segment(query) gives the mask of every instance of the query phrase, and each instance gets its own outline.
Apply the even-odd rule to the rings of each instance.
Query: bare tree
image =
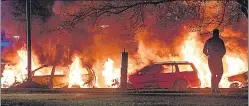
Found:
[[[240,4],[240,8],[241,10],[248,19],[248,0],[235,0],[236,2]]]
[[[133,25],[141,26],[146,18],[146,14],[151,14],[156,15],[157,23],[162,26],[172,28],[176,27],[187,19],[190,19],[195,22],[192,26],[194,30],[200,31],[204,28],[210,26],[221,27],[232,22],[236,22],[243,14],[248,18],[247,8],[248,10],[248,0],[221,0],[216,2],[221,6],[220,10],[217,14],[211,15],[214,17],[210,17],[204,14],[200,14],[206,12],[206,7],[211,0],[198,0],[200,1],[192,0],[142,0],[144,1],[137,0],[131,1],[123,0],[125,1],[117,0],[111,0],[109,1],[64,1],[68,4],[73,4],[74,8],[78,8],[78,12],[65,12],[61,13],[66,19],[66,21],[63,21],[60,26],[54,29],[50,29],[51,31],[63,29],[67,29],[70,31],[80,23],[83,22],[91,22],[91,24],[95,24],[99,22],[103,17],[108,16],[115,16],[126,17],[135,23]],[[54,3],[54,0],[48,0],[40,2],[36,0],[32,1],[32,14],[40,17],[44,22],[52,13],[52,7]],[[18,1],[11,1],[11,5],[14,9],[13,14],[17,19],[21,19],[25,15],[24,10],[25,6],[24,1],[20,0]]]
[[[126,18],[128,15],[128,19],[130,19],[137,25],[141,25],[145,19],[146,18],[145,16],[146,12],[155,12],[155,10],[159,10],[168,6],[170,7],[170,4],[168,4],[177,0],[148,0],[146,1],[103,1],[89,2],[85,2],[81,4],[83,5],[78,5],[80,9],[77,13],[71,14],[73,13],[62,13],[69,18],[68,19],[68,20],[63,23],[61,28],[71,29],[80,22],[86,20],[92,20],[94,23],[99,21],[103,17],[107,16],[111,16],[115,15],[122,16],[126,15]],[[159,11],[162,12],[160,13],[165,15],[166,14],[162,13],[164,11]],[[157,15],[162,18],[160,14]],[[180,4],[178,3],[183,2],[181,1],[177,3]],[[158,9],[153,9],[153,8],[157,8]],[[169,5],[164,5],[167,4]]]
[[[32,9],[31,14],[39,17],[44,22],[46,22],[47,18],[51,16],[52,12],[52,8],[54,1],[55,0],[32,0],[31,3],[31,5]],[[5,2],[10,2],[10,5],[13,9],[12,13],[15,19],[20,21],[22,22],[26,20],[25,18],[26,12],[25,10],[26,6],[26,1],[24,0],[12,0],[10,1],[2,1]]]
[[[146,18],[146,14],[151,14],[156,15],[158,23],[172,27],[176,26],[182,23],[186,19],[190,19],[196,23],[192,25],[194,31],[200,31],[204,28],[209,27],[207,26],[221,27],[237,20],[241,17],[241,13],[248,14],[239,7],[242,6],[247,9],[246,5],[238,0],[234,1],[225,0],[223,1],[217,1],[219,6],[220,6],[220,10],[218,10],[217,14],[212,14],[210,17],[205,14],[207,7],[206,7],[210,1],[206,0],[194,1],[185,0],[187,1],[169,0],[147,0],[145,1],[96,1],[92,2],[88,1],[76,1],[80,3],[74,3],[78,5],[79,11],[75,13],[63,13],[67,19],[66,21],[62,23],[60,28],[68,29],[70,30],[75,27],[78,23],[83,22],[86,20],[91,20],[95,23],[99,21],[102,18],[106,16],[124,16],[133,21],[135,25],[143,25],[143,22]],[[212,7],[215,8],[217,7]]]

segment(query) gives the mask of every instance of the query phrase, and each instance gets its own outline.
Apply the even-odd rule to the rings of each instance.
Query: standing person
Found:
[[[203,52],[207,57],[208,55],[208,64],[211,74],[211,83],[212,93],[216,93],[216,94],[220,93],[220,90],[218,86],[223,74],[223,66],[222,59],[226,52],[226,49],[223,41],[220,37],[219,39],[219,31],[218,29],[214,29],[213,32],[213,36],[209,39],[206,42],[204,46]]]
[[[52,64],[53,64],[53,67],[51,73],[49,84],[48,83],[49,88],[53,88],[53,80],[55,72],[55,68],[56,66],[60,61],[63,55],[63,46],[59,41],[58,39],[56,47],[56,54],[55,59]]]

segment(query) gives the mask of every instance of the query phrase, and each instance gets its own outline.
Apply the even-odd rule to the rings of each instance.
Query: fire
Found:
[[[16,60],[18,61],[17,64],[13,65],[6,65],[4,70],[3,73],[3,77],[1,79],[1,87],[9,87],[15,83],[16,82],[20,83],[24,82],[27,78],[27,74],[28,74],[26,67],[27,69],[27,51],[24,46],[22,49],[21,47],[21,49],[17,51],[17,58]],[[36,69],[39,65],[39,63],[37,58],[32,52],[32,70]]]
[[[114,62],[111,58],[107,58],[109,59],[104,63],[104,68],[103,66],[104,70],[102,71],[102,75],[105,79],[105,82],[107,86],[113,88],[117,88],[119,86],[120,74],[120,69],[116,68],[114,68]]]
[[[188,61],[193,62],[198,70],[198,76],[201,81],[201,86],[202,88],[211,86],[211,74],[208,66],[207,57],[202,53],[202,49],[204,44],[202,42],[198,41],[197,36],[198,34],[195,32],[190,32],[182,47],[181,54],[182,52],[185,61]],[[219,86],[224,88],[228,88],[230,86],[231,82],[228,81],[228,77],[230,76],[239,74],[246,71],[247,70],[246,67],[245,62],[241,58],[228,55],[230,52],[231,51],[227,51],[227,53],[223,58],[223,62],[224,72]]]
[[[205,59],[204,55],[202,53],[201,45],[204,45],[200,42],[198,42],[196,38],[197,34],[196,32],[192,32],[190,33],[189,33],[188,37],[184,42],[181,53],[183,54],[184,58],[185,61],[189,61],[193,63],[195,63],[194,64],[198,70],[199,77],[201,81],[201,87],[210,87],[211,85],[210,81],[211,79],[211,74],[208,67],[207,62]]]
[[[16,60],[17,60],[17,64],[13,65],[5,65],[5,67],[2,74],[1,83],[1,88],[7,88],[14,84],[15,83],[22,83],[27,79],[27,75],[28,73],[26,68],[27,66],[27,52],[25,48],[24,47],[19,50],[17,50],[17,54],[18,56]],[[86,68],[82,67],[80,57],[76,56],[73,62],[70,66],[70,71],[68,75],[66,75],[68,79],[68,88],[72,88],[74,86],[78,86],[81,88],[86,88],[90,86],[85,82],[88,80],[88,76],[89,74]],[[105,63],[103,69],[102,76],[96,76],[96,80],[99,77],[103,77],[105,80],[105,85],[109,87],[116,88],[119,86],[120,74],[120,69],[116,68],[114,68],[114,62],[112,59],[108,58],[108,59]],[[52,70],[52,67],[46,67],[42,69],[36,72],[35,71],[35,76],[44,75],[50,75],[50,71]],[[39,67],[42,65],[40,64],[39,64],[38,60],[35,54],[32,53],[32,70],[34,70]],[[60,66],[59,65],[56,69],[55,75],[63,75],[63,70],[60,70]],[[97,83],[93,86],[98,87],[98,83]]]
[[[228,76],[230,76],[242,73],[247,70],[245,68],[245,62],[240,58],[239,57],[227,56],[229,55],[225,56],[225,62],[228,63],[228,71],[227,69],[228,73]]]
[[[225,63],[227,67],[225,68],[226,70],[224,71],[226,71],[223,75],[223,80],[221,80],[221,84],[220,86],[224,88],[229,88],[230,84],[234,82],[229,82],[227,77],[243,73],[244,72],[248,69],[245,68],[248,66],[246,66],[244,61],[240,58],[236,56],[234,56],[236,57],[227,55],[225,56],[224,57]],[[237,82],[240,83],[242,82]]]
[[[129,59],[128,68],[128,74],[132,73],[136,70],[150,63],[149,59],[150,60],[157,61],[178,60],[182,60],[189,61],[195,64],[195,65],[198,70],[198,76],[201,81],[201,88],[207,87],[211,87],[211,74],[208,65],[207,58],[202,52],[203,47],[204,43],[197,38],[199,37],[197,32],[189,32],[186,39],[184,39],[183,43],[180,47],[180,53],[181,53],[179,57],[168,56],[160,56],[156,54],[156,49],[160,50],[160,48],[150,48],[145,45],[144,42],[139,42],[138,50],[138,54],[142,62],[137,59]],[[16,83],[20,83],[24,82],[27,78],[27,52],[25,48],[21,48],[21,49],[17,51],[17,58],[15,59],[17,64],[13,65],[6,65],[4,70],[2,74],[3,76],[1,79],[1,88],[7,88]],[[91,68],[96,69],[94,73],[100,72],[100,74],[96,74],[96,80],[101,81],[93,85],[96,87],[104,87],[115,88],[119,87],[120,81],[120,68],[116,68],[114,60],[108,58],[104,63],[103,68],[101,63]],[[228,77],[242,73],[248,70],[247,67],[246,60],[238,55],[233,55],[232,51],[227,50],[227,54],[223,58],[224,73],[219,86],[225,88],[229,87],[232,82],[228,82]],[[77,55],[70,66],[70,70],[67,78],[69,78],[62,82],[68,82],[68,88],[71,88],[75,86],[79,86],[81,88],[87,88],[91,86],[87,84],[89,74],[87,68],[83,67],[80,59]],[[32,53],[32,70],[42,66],[39,62],[35,54]],[[49,75],[52,67],[47,67],[36,72],[35,75],[45,75],[43,74]],[[61,74],[59,75],[65,74],[63,70],[60,71],[60,65],[56,70],[56,75]],[[102,83],[101,80],[103,77],[104,81]]]
[[[87,87],[84,81],[83,80],[83,74],[86,74],[87,70],[86,69],[82,67],[80,60],[80,58],[76,56],[74,61],[73,62],[70,67],[69,79],[69,83],[68,88],[72,88],[73,85],[77,85],[81,87],[79,88],[85,88]]]
[[[15,74],[13,70],[11,70],[9,65],[6,65],[5,68],[4,72],[2,73],[3,77],[1,79],[1,88],[6,88],[10,86],[15,83]]]

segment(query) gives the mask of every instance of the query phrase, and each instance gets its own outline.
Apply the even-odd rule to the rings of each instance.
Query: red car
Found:
[[[179,61],[177,62],[168,62],[156,63],[146,66],[143,68],[139,70],[137,70],[134,74],[129,76],[129,79],[128,88],[173,88],[177,90],[183,90],[190,87],[199,87],[200,85],[200,81],[198,77],[198,73],[196,68],[193,63],[183,61]]]

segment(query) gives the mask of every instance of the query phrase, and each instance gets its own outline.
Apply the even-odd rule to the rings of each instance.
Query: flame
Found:
[[[17,51],[17,57],[12,59],[16,61],[16,64],[12,65],[8,64],[4,66],[4,69],[2,74],[1,83],[1,88],[8,88],[15,83],[23,83],[27,78],[28,71],[27,70],[27,51],[25,46],[18,50]],[[32,71],[42,66],[39,62],[39,61],[36,55],[32,51],[32,57],[31,61],[32,67]],[[46,67],[40,70],[35,72],[35,76],[46,75],[50,75],[52,68],[53,67]],[[62,70],[56,70],[55,74],[57,75],[60,74],[60,75],[63,74],[64,71]],[[59,68],[60,67],[56,68],[59,69]]]
[[[1,88],[6,88],[10,86],[14,83],[15,83],[15,75],[14,71],[10,69],[12,67],[8,65],[6,65],[5,68],[4,72],[2,73],[3,77],[1,79]]]
[[[1,79],[1,87],[7,88],[9,87],[16,82],[22,83],[23,82],[27,79],[27,75],[28,73],[26,67],[27,69],[27,51],[25,47],[22,47],[21,49],[17,51],[17,59],[18,63],[15,65],[5,65],[5,67],[3,71],[3,77]],[[32,70],[36,69],[37,67],[38,69],[39,63],[39,62],[36,56],[32,52],[32,60],[31,58],[32,64]]]
[[[204,44],[202,42],[198,41],[197,36],[198,34],[195,32],[190,32],[188,35],[187,39],[184,41],[181,52],[183,55],[185,61],[189,61],[193,63],[195,63],[194,64],[198,70],[198,76],[201,81],[201,86],[202,88],[211,86],[211,74],[208,66],[207,57],[202,53],[202,49]],[[235,57],[228,55],[232,51],[227,51],[227,54],[222,59],[226,61],[223,61],[224,72],[219,86],[223,88],[227,88],[230,86],[231,82],[228,81],[228,77],[230,76],[239,74],[246,71],[246,66],[244,60],[239,57]]]
[[[228,63],[228,71],[227,69],[228,73],[228,76],[231,76],[236,75],[242,73],[246,70],[245,67],[245,62],[240,58],[238,57],[228,56],[229,55],[225,56],[225,62]]]
[[[109,59],[104,63],[104,68],[103,66],[104,70],[102,71],[102,75],[105,79],[105,83],[108,87],[115,88],[119,87],[120,73],[120,69],[116,68],[114,68],[114,62],[111,58],[107,58]]]
[[[18,61],[16,65],[5,65],[5,67],[2,74],[3,76],[1,79],[1,88],[7,88],[14,84],[15,83],[23,83],[27,78],[27,68],[26,70],[27,64],[27,52],[25,48],[24,47],[17,51],[18,58],[15,60],[19,60]],[[72,88],[74,86],[78,86],[81,88],[85,88],[89,87],[87,83],[86,85],[85,83],[88,77],[87,76],[88,72],[86,68],[82,67],[81,63],[80,58],[76,56],[73,62],[70,66],[70,71],[68,77],[69,82],[68,87],[68,88]],[[114,68],[114,62],[112,59],[108,58],[104,65],[104,69],[102,73],[102,76],[96,76],[96,80],[100,77],[104,77],[105,79],[105,84],[109,87],[116,88],[119,86],[120,78],[120,69],[116,68]],[[46,67],[36,72],[35,75],[50,75],[50,70],[51,72],[52,67]],[[41,66],[41,64],[39,64],[38,60],[35,54],[32,53],[32,70],[33,70]],[[59,74],[63,74],[63,70],[56,70],[55,75]],[[95,87],[99,86],[97,82],[95,86]],[[59,66],[57,69],[60,68]]]
[[[70,67],[69,79],[69,83],[68,88],[72,88],[73,85],[77,85],[81,87],[79,88],[86,88],[87,86],[83,80],[83,74],[86,74],[87,70],[81,66],[80,58],[76,56],[74,61],[73,62]]]
[[[161,61],[174,60],[183,60],[192,62],[198,70],[198,76],[201,81],[201,88],[207,87],[211,87],[211,74],[208,65],[207,58],[202,52],[203,47],[204,43],[200,40],[197,32],[189,32],[186,38],[180,46],[180,53],[181,53],[179,57],[174,57],[170,55],[165,56],[159,56],[156,50],[160,50],[162,48],[155,48],[158,46],[147,47],[146,42],[139,42],[138,51],[138,59],[129,58],[128,74],[132,74],[138,69],[150,63],[150,60],[153,60],[153,62]],[[7,88],[17,82],[21,83],[25,81],[27,77],[27,72],[26,68],[27,66],[27,51],[24,47],[17,51],[17,56],[16,60],[17,64],[13,65],[6,65],[2,74],[3,76],[1,79],[1,88]],[[96,62],[93,69],[98,69],[97,73],[100,72],[100,74],[96,74],[96,79],[98,82],[93,86],[115,88],[119,87],[120,77],[120,68],[115,68],[115,62],[111,58],[107,58],[107,61],[104,62],[104,66],[102,67],[101,63]],[[226,55],[223,58],[224,73],[219,86],[225,88],[229,87],[232,82],[228,82],[228,77],[239,74],[248,70],[247,67],[247,61],[239,55],[234,55],[233,52],[228,50]],[[68,87],[71,88],[74,86],[78,86],[81,88],[91,87],[86,83],[88,78],[88,73],[87,68],[84,68],[81,64],[80,58],[76,55],[70,67],[70,73],[69,71],[67,82],[68,80]],[[32,52],[32,70],[33,70],[41,66],[35,54]],[[52,67],[48,68],[50,69],[46,68],[42,69],[36,72],[35,75],[43,75],[45,74],[50,75],[51,69]],[[63,74],[63,70],[56,70],[55,74]],[[103,70],[99,72],[98,70]],[[102,83],[102,78],[104,80]]]
[[[189,33],[188,37],[184,42],[183,46],[182,47],[181,53],[183,54],[184,58],[185,61],[189,61],[193,63],[196,67],[198,70],[198,76],[201,81],[201,87],[210,87],[211,85],[210,81],[211,79],[211,74],[208,67],[207,62],[206,60],[205,62],[205,58],[202,53],[201,45],[203,45],[202,43],[197,41],[196,38],[197,34],[196,32],[192,32],[190,33]]]

